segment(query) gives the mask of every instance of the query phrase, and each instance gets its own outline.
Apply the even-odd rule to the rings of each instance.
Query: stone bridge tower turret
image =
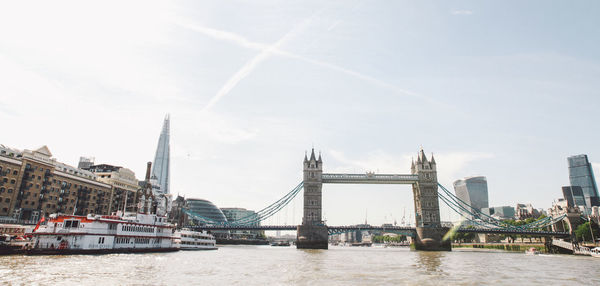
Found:
[[[411,173],[418,176],[418,181],[413,184],[413,190],[417,236],[415,240],[415,249],[420,250],[451,250],[451,242],[442,240],[443,236],[449,229],[441,227],[438,194],[438,185],[436,164],[433,154],[429,161],[421,148],[416,162],[413,161],[411,165]]]
[[[309,160],[305,154],[303,167],[304,200],[303,224],[312,225],[319,224],[323,224],[322,217],[322,161],[320,153],[318,159],[317,159],[315,155],[314,149],[312,149]]]
[[[313,148],[309,159],[305,154],[303,165],[303,178],[304,198],[303,217],[302,224],[297,229],[297,248],[318,249],[328,249],[328,230],[322,219],[322,163],[321,154],[317,159]]]

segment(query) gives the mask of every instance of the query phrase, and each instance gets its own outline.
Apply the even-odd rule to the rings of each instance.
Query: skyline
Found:
[[[441,183],[449,188],[456,179],[484,174],[488,180],[490,207],[530,202],[537,208],[549,208],[553,199],[561,197],[561,187],[569,185],[567,156],[587,153],[598,178],[600,168],[599,135],[591,131],[598,120],[600,61],[596,48],[600,40],[597,33],[599,4],[590,1],[585,5],[557,5],[550,7],[539,2],[480,3],[474,0],[449,3],[311,2],[297,4],[272,1],[223,3],[216,1],[163,3],[157,2],[108,2],[98,5],[70,2],[40,3],[40,9],[32,11],[23,3],[7,3],[0,13],[0,75],[8,81],[0,81],[0,121],[6,122],[0,144],[20,149],[34,149],[46,144],[58,160],[75,166],[80,156],[95,156],[97,162],[132,168],[141,179],[147,162],[152,160],[164,115],[171,113],[171,193],[208,199],[220,207],[260,209],[281,197],[301,180],[304,150],[322,150],[325,172],[350,172],[409,173],[411,159],[422,145],[428,154],[435,153]],[[399,221],[404,208],[412,209],[412,195],[409,187],[371,186],[327,186],[323,188],[324,212],[332,224],[363,222],[367,208],[370,220],[382,222],[391,212]]]

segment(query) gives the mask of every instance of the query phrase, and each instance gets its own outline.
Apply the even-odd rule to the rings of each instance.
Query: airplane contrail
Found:
[[[208,110],[218,102],[222,97],[228,93],[244,78],[251,72],[262,62],[274,54],[295,59],[342,73],[390,90],[396,93],[409,96],[423,99],[433,103],[440,104],[440,103],[430,98],[423,97],[422,95],[399,87],[395,85],[368,75],[324,61],[314,59],[293,53],[280,49],[283,43],[289,39],[294,34],[305,28],[312,20],[314,16],[306,20],[301,24],[291,30],[275,43],[270,45],[251,41],[241,35],[226,31],[218,30],[179,20],[175,21],[175,24],[186,29],[198,32],[212,38],[230,42],[242,47],[250,49],[259,50],[260,53],[251,59],[232,76],[202,110]]]
[[[224,40],[232,41],[244,47],[261,50],[261,52],[244,64],[221,88],[217,93],[207,104],[202,110],[203,111],[209,110],[213,106],[224,96],[230,92],[237,84],[249,74],[262,62],[270,57],[274,52],[279,50],[279,47],[287,41],[293,34],[297,33],[306,28],[311,23],[314,18],[314,15],[293,28],[277,41],[271,45],[268,45],[252,42],[236,34],[203,27],[185,25],[196,31],[201,32],[212,37]]]

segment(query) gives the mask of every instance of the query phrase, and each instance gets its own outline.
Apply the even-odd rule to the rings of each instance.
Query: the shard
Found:
[[[154,180],[155,178],[160,186],[160,191],[165,194],[170,194],[170,142],[170,119],[168,113],[164,120],[163,127],[160,135],[156,152],[154,160],[152,167],[152,176]]]

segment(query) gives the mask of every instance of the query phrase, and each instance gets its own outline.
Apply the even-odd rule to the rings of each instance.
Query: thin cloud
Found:
[[[270,46],[266,46],[258,44],[254,44],[246,40],[242,37],[238,37],[231,33],[215,33],[217,30],[209,29],[211,33],[219,36],[224,37],[237,43],[240,43],[245,46],[252,46],[263,47],[261,52],[249,61],[234,74],[208,103],[203,109],[203,111],[208,110],[218,102],[221,98],[227,94],[243,79],[249,74],[261,63],[267,59],[283,44],[291,38],[295,34],[300,32],[306,28],[314,19],[314,14],[313,16],[304,21],[292,29],[276,42]]]
[[[226,31],[218,30],[198,25],[178,19],[174,21],[175,24],[183,28],[197,32],[205,35],[215,39],[231,42],[240,46],[251,49],[260,50],[268,49],[269,45],[260,43],[250,41],[244,37],[240,35]]]
[[[175,20],[174,24],[186,29],[198,32],[204,35],[212,38],[229,42],[248,49],[261,50],[259,54],[249,61],[237,72],[228,81],[215,96],[211,100],[205,108],[205,110],[211,107],[234,87],[239,81],[245,77],[259,64],[273,54],[295,59],[354,77],[377,86],[390,90],[398,94],[420,98],[434,104],[441,105],[441,103],[429,98],[427,98],[419,94],[402,88],[371,76],[324,61],[314,59],[293,53],[280,49],[282,39],[286,39],[290,37],[295,28],[273,45],[269,45],[251,41],[240,35],[226,31],[218,30],[194,24],[188,21]],[[305,21],[305,24],[310,21]]]
[[[472,15],[474,12],[470,10],[454,10],[450,12],[452,13],[450,14],[455,15],[466,15],[464,16]]]

